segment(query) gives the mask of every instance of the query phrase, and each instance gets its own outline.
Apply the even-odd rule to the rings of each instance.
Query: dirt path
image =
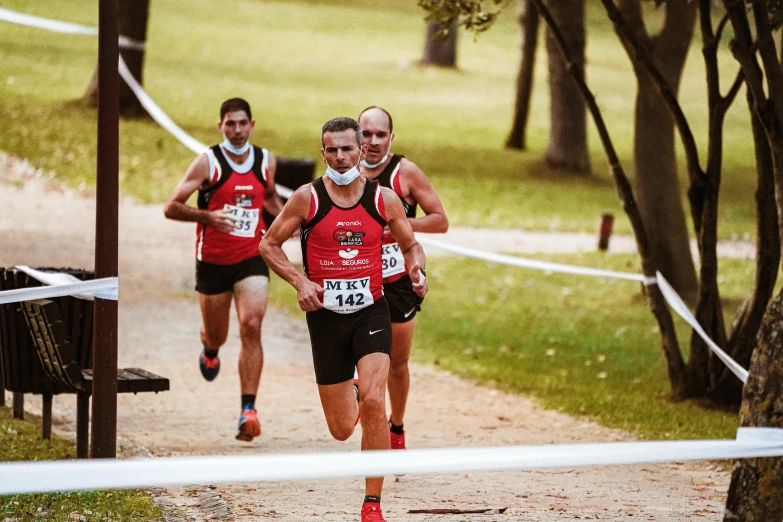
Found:
[[[205,383],[197,370],[199,312],[193,291],[193,227],[163,220],[161,206],[145,206],[126,201],[121,204],[121,238],[120,365],[137,365],[171,378],[171,391],[159,395],[120,396],[118,428],[128,450],[141,446],[156,456],[358,450],[359,436],[343,443],[330,440],[320,408],[312,370],[307,333],[302,315],[270,310],[264,326],[265,368],[258,402],[265,434],[256,443],[242,444],[233,439],[239,404],[236,364],[239,342],[235,321],[222,355],[223,369],[215,383]],[[666,464],[565,470],[554,472],[506,472],[388,478],[383,507],[389,521],[550,521],[579,519],[683,521],[687,519],[721,521],[729,474],[712,464]],[[629,440],[629,435],[538,407],[533,401],[476,386],[429,367],[412,366],[413,389],[406,425],[411,448]],[[155,489],[169,520],[321,520],[334,521],[357,520],[362,496],[362,480],[349,479],[206,487]],[[92,267],[94,200],[59,191],[47,192],[42,184],[28,183],[24,189],[0,182],[0,267],[17,264]],[[428,508],[507,509],[504,513],[491,515],[410,515],[407,510]],[[55,420],[62,430],[72,429],[75,406],[73,395],[55,398]],[[37,408],[36,399],[27,397],[29,406]]]

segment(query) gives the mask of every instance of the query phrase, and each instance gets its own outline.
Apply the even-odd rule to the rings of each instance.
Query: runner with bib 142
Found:
[[[325,176],[297,190],[263,238],[259,249],[268,266],[296,289],[300,307],[306,312],[318,389],[328,428],[334,439],[345,440],[350,437],[360,418],[362,425],[362,450],[390,449],[385,399],[392,336],[389,308],[383,291],[382,250],[383,231],[387,224],[397,240],[403,258],[409,267],[413,291],[421,298],[427,293],[428,285],[424,272],[424,252],[416,240],[399,198],[393,191],[361,176],[357,168],[365,152],[358,122],[350,118],[335,118],[322,127],[322,155],[327,167]],[[362,509],[362,522],[384,522],[380,506],[383,477],[366,477],[365,482],[365,497]],[[301,243],[305,274],[298,273],[281,248],[297,229],[301,229]],[[355,366],[358,372],[358,381],[353,379]]]

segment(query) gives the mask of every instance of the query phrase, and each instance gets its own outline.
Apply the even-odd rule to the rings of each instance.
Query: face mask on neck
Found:
[[[249,140],[240,148],[234,147],[232,143],[225,137],[221,145],[224,149],[236,155],[241,155],[245,153],[249,150],[250,146]]]
[[[327,167],[325,175],[330,179],[336,184],[341,186],[348,185],[358,177],[361,175],[358,169],[358,164],[354,166],[349,170],[342,174],[335,170],[330,167],[327,162]]]
[[[392,144],[392,140],[390,140],[390,143],[386,153],[383,157],[379,162],[375,164],[372,164],[368,163],[365,159],[361,160],[361,165],[369,169],[373,169],[383,164],[387,160],[390,153],[390,149]]]

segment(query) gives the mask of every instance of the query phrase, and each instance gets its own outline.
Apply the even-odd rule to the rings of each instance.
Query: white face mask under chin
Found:
[[[336,184],[341,186],[348,185],[358,177],[361,175],[358,169],[358,164],[354,166],[346,172],[342,174],[335,170],[330,167],[327,162],[327,166],[325,175],[330,179]]]
[[[234,147],[234,145],[225,137],[221,145],[224,149],[236,155],[241,155],[245,153],[249,150],[250,146],[249,140],[245,142],[243,146],[239,148]]]
[[[378,163],[374,164],[370,164],[364,159],[360,161],[361,165],[369,169],[373,169],[383,164],[388,159],[390,152],[390,150],[392,143],[391,139],[386,153],[383,157]]]

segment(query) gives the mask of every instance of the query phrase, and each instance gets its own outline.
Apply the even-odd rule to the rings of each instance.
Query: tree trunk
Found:
[[[149,0],[120,0],[120,34],[138,42],[146,42],[149,7]],[[120,110],[122,115],[128,117],[136,117],[145,116],[146,112],[143,108],[135,95],[130,89],[125,82],[120,82]],[[143,49],[131,49],[120,46],[120,53],[132,74],[139,84],[143,85],[143,66],[145,53]],[[98,101],[98,69],[96,65],[92,78],[83,99],[91,106],[97,107]]]
[[[546,41],[549,63],[550,107],[550,133],[546,156],[547,163],[553,167],[580,174],[590,174],[590,165],[587,144],[586,119],[586,107],[577,84],[566,69],[565,63],[559,51],[551,30],[548,28]],[[558,0],[549,5],[551,15],[562,33],[571,56],[580,74],[584,76],[585,54],[585,41],[584,0]]]
[[[779,228],[774,193],[774,175],[770,148],[760,122],[752,107],[752,101],[748,92],[748,105],[750,109],[756,159],[757,176],[756,205],[757,222],[756,231],[756,277],[753,293],[742,305],[732,326],[728,341],[728,352],[742,367],[749,367],[758,332],[767,306],[774,290],[781,255],[780,248]],[[718,400],[724,399],[734,401],[734,397],[741,397],[742,383],[724,366],[722,373],[716,378],[716,391],[719,395]]]
[[[519,19],[521,27],[521,60],[517,83],[517,88],[514,119],[511,131],[506,143],[506,148],[526,149],[526,133],[532,92],[538,36],[539,16],[533,0],[520,0],[520,12]]]
[[[673,119],[663,98],[659,95],[648,74],[640,63],[634,62],[638,86],[636,101],[634,147],[635,182],[640,210],[650,240],[653,256],[660,271],[684,300],[693,302],[697,294],[698,285],[690,248],[678,177]],[[673,93],[677,94],[695,23],[697,3],[686,0],[673,0],[665,4],[666,16],[664,27],[655,39],[648,36],[644,27],[639,0],[626,0],[620,4],[638,39],[650,48],[653,59]]]
[[[783,428],[783,406],[780,401],[783,396],[783,323],[783,292],[770,303],[759,331],[757,346],[753,354],[747,382],[744,389],[741,416],[741,426]],[[724,521],[761,522],[777,522],[783,519],[783,458],[742,459],[735,463],[727,499]]]
[[[454,19],[448,27],[448,33],[444,36],[442,33],[445,27],[441,23],[433,21],[428,21],[426,25],[426,32],[425,43],[421,63],[427,65],[432,65],[440,67],[456,68],[456,58],[458,31],[458,20]]]

